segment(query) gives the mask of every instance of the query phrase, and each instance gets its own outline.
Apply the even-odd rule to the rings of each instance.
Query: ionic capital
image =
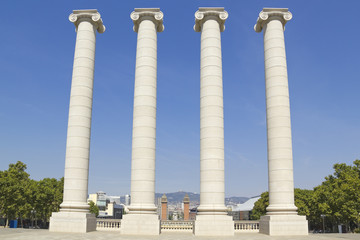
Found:
[[[161,12],[159,8],[135,8],[133,12],[131,13],[130,17],[132,20],[134,24],[133,29],[135,32],[138,32],[139,25],[141,21],[145,19],[152,20],[154,23],[156,27],[157,32],[161,32],[164,30],[163,19],[163,13]]]
[[[225,11],[223,7],[220,7],[216,8],[199,8],[199,9],[195,14],[195,21],[194,30],[197,32],[201,32],[203,23],[210,18],[213,18],[217,20],[220,26],[220,30],[222,33],[225,29],[225,22],[228,17],[228,15],[227,11]]]
[[[92,9],[90,10],[73,10],[73,13],[70,14],[69,17],[70,22],[73,22],[77,31],[78,26],[81,21],[88,21],[90,22],[97,27],[97,31],[102,34],[105,30],[105,25],[104,27],[103,22],[99,13],[96,9]]]
[[[270,21],[276,19],[281,21],[284,27],[287,22],[292,19],[292,15],[290,11],[289,12],[287,8],[264,8],[259,14],[259,16],[256,23],[254,27],[254,30],[257,32],[261,32],[264,26]]]

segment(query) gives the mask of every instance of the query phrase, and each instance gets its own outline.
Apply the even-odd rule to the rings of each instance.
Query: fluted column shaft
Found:
[[[201,31],[201,52],[200,83],[201,87],[200,94],[200,205],[198,208],[198,214],[226,214],[225,200],[224,167],[224,128],[223,105],[222,59],[221,52],[221,37],[220,32],[224,30],[224,22],[227,17],[227,13],[222,9],[212,9],[202,12],[201,9],[195,15],[198,22],[195,26],[195,31]],[[220,18],[219,14],[224,14],[223,20]]]
[[[69,18],[75,25],[77,29],[77,34],[73,68],[68,124],[66,152],[63,201],[60,211],[65,212],[88,212],[89,207],[87,203],[88,187],[89,159],[92,105],[94,70],[96,33],[97,29],[101,33],[105,31],[100,15],[96,10],[78,10],[71,14]]]
[[[158,23],[155,21],[154,14],[141,12],[136,12],[136,8],[131,16],[135,24],[134,29],[138,33],[137,42],[134,100],[133,123],[132,150],[131,179],[131,198],[130,213],[147,213],[156,214],[156,208],[154,201],[155,193],[155,153],[156,131],[156,99],[157,77],[157,39]]]
[[[279,12],[273,11],[268,13],[263,11],[260,15],[257,25],[261,24],[261,28],[257,28],[260,32],[263,28],[264,40],[265,70],[266,103],[268,151],[269,205],[267,209],[267,215],[288,215],[297,214],[297,209],[294,204],[294,191],[293,168],[292,145],[290,110],[288,80],[286,58],[284,38],[284,26],[287,21],[291,19],[291,13],[286,10],[276,10]]]
[[[221,7],[217,8],[200,8],[195,14],[195,23],[194,30],[201,33],[201,39],[200,88],[200,205],[197,209],[198,213],[196,220],[194,232],[195,236],[230,236],[234,235],[234,223],[231,216],[227,216],[227,210],[225,206],[224,162],[224,126],[223,103],[222,61],[221,50],[221,38],[220,34],[225,28],[224,24],[229,14]]]

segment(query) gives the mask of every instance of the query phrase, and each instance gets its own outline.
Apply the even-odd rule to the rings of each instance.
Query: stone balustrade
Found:
[[[259,221],[234,221],[234,226],[235,232],[252,232],[256,233],[259,232]]]
[[[96,230],[99,231],[120,231],[121,229],[121,219],[101,219],[97,218],[96,221]]]
[[[194,221],[175,221],[167,220],[163,221],[162,219],[161,224],[161,232],[170,232],[178,231],[185,232],[183,231],[189,232],[193,232],[194,225]]]
[[[161,232],[175,232],[179,231],[184,232],[193,232],[194,226],[194,221],[167,220],[161,222]],[[96,231],[121,231],[121,219],[96,219]],[[259,232],[259,221],[234,221],[234,228],[235,232],[251,232],[255,233]]]

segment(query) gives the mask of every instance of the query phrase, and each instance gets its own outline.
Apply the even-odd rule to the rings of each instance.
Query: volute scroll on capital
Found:
[[[130,18],[131,18],[134,24],[133,29],[136,32],[138,32],[139,25],[141,21],[147,18],[153,21],[156,27],[157,32],[161,32],[164,31],[163,19],[164,15],[163,12],[161,12],[159,8],[135,8],[133,12],[130,14]]]
[[[195,12],[195,21],[194,30],[197,32],[201,32],[202,30],[202,25],[210,16],[214,16],[218,22],[220,26],[220,30],[222,33],[225,29],[225,22],[228,17],[228,12],[223,9],[225,8],[221,7],[217,7],[219,8],[199,8],[199,10]]]
[[[281,21],[283,25],[283,26],[285,30],[285,24],[292,19],[292,13],[287,9],[289,8],[264,8],[259,14],[259,16],[255,25],[254,26],[254,30],[257,32],[261,32],[265,24],[274,19],[277,19]]]
[[[101,16],[99,13],[96,9],[93,9],[89,10],[73,10],[73,14],[72,12],[69,16],[69,21],[75,24],[76,30],[77,30],[79,23],[84,20],[88,21],[95,25],[97,27],[97,31],[100,33],[101,33],[105,32],[105,28],[106,29],[101,18]]]

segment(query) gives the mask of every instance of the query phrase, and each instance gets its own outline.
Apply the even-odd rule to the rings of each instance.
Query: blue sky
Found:
[[[199,163],[200,33],[193,32],[194,14],[198,7],[213,6],[223,6],[229,13],[222,39],[225,129],[225,148],[226,196],[253,196],[267,190],[267,162],[263,36],[252,29],[263,7],[287,7],[293,14],[293,19],[286,24],[285,38],[288,66],[293,137],[295,187],[311,189],[322,182],[325,176],[332,173],[333,164],[339,162],[351,163],[360,157],[359,91],[360,87],[360,35],[357,18],[360,1],[355,0],[337,1],[326,0],[306,1],[187,1],[32,1],[2,1],[0,52],[0,170],[7,169],[8,164],[20,161],[26,163],[31,177],[38,180],[47,177],[63,177],[69,97],[76,32],[73,25],[67,18],[73,9],[98,9],[107,28],[105,33],[97,35],[89,186],[89,193],[101,190],[114,195],[122,195],[130,192],[130,181],[132,114],[136,46],[136,34],[132,29],[133,25],[129,16],[134,8],[151,7],[160,7],[164,14],[165,31],[158,34],[158,87],[156,185],[156,192],[171,192],[180,190],[199,192]]]

